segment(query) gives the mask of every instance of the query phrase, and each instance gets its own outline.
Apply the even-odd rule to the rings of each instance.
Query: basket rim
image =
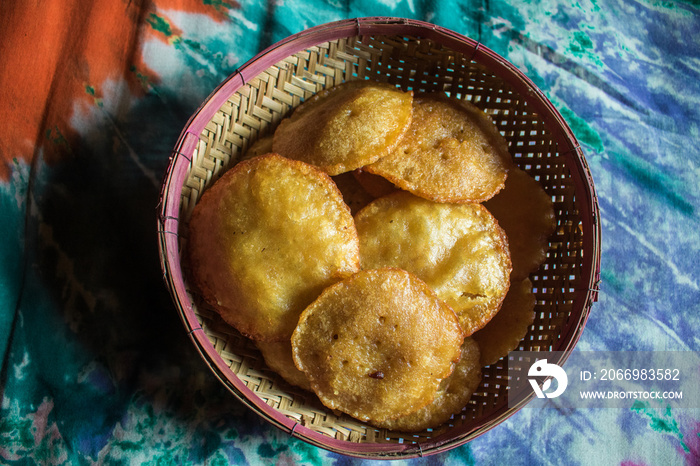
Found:
[[[448,47],[485,66],[520,94],[552,131],[552,137],[561,149],[560,153],[573,176],[576,200],[582,214],[583,251],[590,255],[581,272],[582,287],[576,291],[572,309],[581,311],[578,319],[571,319],[562,329],[560,345],[552,350],[566,352],[562,364],[579,339],[588,318],[592,303],[597,300],[600,277],[601,226],[598,202],[591,174],[583,152],[572,131],[560,113],[532,81],[506,59],[475,40],[451,30],[428,22],[398,17],[363,17],[343,20],[322,24],[290,36],[265,49],[246,62],[218,86],[188,120],[175,145],[162,181],[157,210],[159,256],[164,279],[187,332],[208,366],[236,397],[268,421],[290,435],[333,452],[359,457],[384,458],[406,458],[430,455],[459,446],[491,429],[518,411],[532,397],[523,397],[518,407],[510,408],[505,404],[475,424],[469,423],[454,436],[447,438],[443,435],[419,443],[359,443],[331,438],[302,425],[268,405],[235,376],[213,347],[196,317],[187,293],[179,260],[179,241],[178,230],[182,189],[190,162],[202,131],[223,104],[250,80],[284,58],[324,42],[363,35],[406,35],[431,40]]]

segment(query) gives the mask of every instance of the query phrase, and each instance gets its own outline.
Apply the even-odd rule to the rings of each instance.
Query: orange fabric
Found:
[[[36,0],[0,2],[0,97],[0,181],[8,179],[14,158],[30,161],[40,148],[48,163],[68,154],[77,134],[69,123],[75,105],[92,105],[101,97],[104,80],[125,79],[134,94],[143,93],[138,76],[146,76],[151,83],[159,80],[143,61],[140,48],[146,38],[156,37],[162,40],[173,40],[179,31],[171,30],[169,35],[152,26],[153,18],[163,18],[167,22],[167,11],[173,10],[203,13],[219,21],[225,20],[227,9],[238,6],[231,3],[209,1],[139,0],[68,0],[44,2]]]

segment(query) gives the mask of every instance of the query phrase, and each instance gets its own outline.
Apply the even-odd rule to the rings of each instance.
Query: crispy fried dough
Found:
[[[353,215],[358,211],[375,199],[375,197],[364,188],[353,175],[354,172],[346,172],[332,177],[333,180],[342,194],[344,200],[349,207]]]
[[[546,259],[546,254],[548,250],[548,238],[556,229],[556,220],[551,197],[547,195],[538,182],[524,171],[514,167],[510,171],[503,190],[484,204],[494,216],[505,231],[508,237],[513,267],[512,280],[517,281],[525,278],[539,267]]]
[[[456,312],[466,335],[470,335],[488,322],[497,311],[508,289],[511,266],[506,235],[489,212],[481,204],[447,204],[430,201],[402,191],[375,200],[355,215],[355,221],[360,241],[361,268],[368,269],[391,266],[405,269],[422,279]]]
[[[465,338],[461,351],[461,356],[451,375],[441,381],[433,402],[417,411],[396,419],[373,424],[377,427],[406,432],[416,432],[431,428],[435,428],[446,422],[466,405],[474,392],[480,384],[482,375],[481,371],[479,345],[471,338]]]
[[[305,374],[296,368],[293,361],[291,344],[290,340],[275,342],[257,342],[256,345],[260,351],[268,367],[277,373],[287,382],[292,385],[299,387],[308,391],[312,391],[309,381]]]
[[[292,337],[292,351],[296,366],[308,376],[312,387],[325,406],[345,412],[360,420],[378,422],[396,418],[417,410],[431,402],[441,381],[451,373],[454,364],[459,358],[464,337],[454,312],[431,292],[426,284],[408,272],[399,269],[386,268],[359,272],[348,279],[329,287],[302,314]]]
[[[241,158],[241,160],[246,160],[257,156],[262,155],[273,152],[272,149],[272,135],[258,139],[249,146],[246,151]]]
[[[351,214],[336,186],[328,176],[313,166],[271,153],[238,163],[204,193],[194,210],[189,226],[188,251],[193,281],[207,302],[219,312],[224,320],[254,340],[279,341],[290,337],[302,310],[317,297],[325,287],[348,276],[358,270],[358,239]]]
[[[481,366],[487,366],[495,363],[510,352],[516,349],[523,338],[527,333],[530,326],[534,321],[535,315],[534,309],[536,302],[532,289],[532,282],[527,278],[518,282],[512,283],[499,311],[487,325],[473,335],[474,340],[478,343],[481,351]]]
[[[331,175],[347,172],[371,163],[388,154],[405,132],[410,124],[412,112],[412,93],[402,91],[391,85],[362,80],[347,82],[321,91],[297,107],[289,118],[284,119],[275,131],[273,139],[273,150],[284,156],[314,164]]]
[[[436,94],[428,94],[414,97],[412,122],[407,132],[396,147],[389,155],[366,167],[367,171],[384,177],[399,187],[422,197],[440,202],[480,202],[492,197],[503,187],[511,161],[506,142],[488,116],[478,108],[466,102]]]
[[[361,168],[352,172],[353,175],[362,187],[375,198],[381,197],[396,191],[398,188],[385,178],[381,176],[371,173]]]

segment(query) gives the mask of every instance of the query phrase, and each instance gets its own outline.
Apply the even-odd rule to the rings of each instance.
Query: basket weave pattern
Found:
[[[320,90],[348,80],[368,79],[390,83],[415,92],[446,92],[454,97],[470,101],[490,115],[508,142],[515,163],[537,180],[554,201],[557,229],[550,239],[550,247],[546,263],[531,277],[537,301],[535,321],[519,348],[526,351],[568,350],[575,344],[588,310],[574,309],[577,293],[588,287],[581,278],[584,267],[582,213],[578,210],[574,182],[564,156],[569,149],[561,149],[545,123],[518,92],[469,56],[430,39],[399,35],[363,35],[321,43],[283,59],[241,86],[219,109],[200,134],[194,152],[184,155],[191,160],[182,186],[177,234],[181,251],[186,245],[189,217],[201,194],[243,155],[248,147],[259,138],[272,134],[277,124],[299,104]],[[445,426],[413,435],[377,429],[344,415],[337,415],[319,403],[315,396],[289,385],[267,367],[254,344],[227,325],[188,287],[188,294],[197,320],[212,346],[231,371],[261,400],[298,424],[335,439],[361,443],[419,444],[439,438],[447,445],[456,437],[463,442],[488,429],[494,421],[513,414],[506,409],[508,374],[506,362],[502,360],[484,369],[482,382],[467,406]],[[187,287],[187,269],[183,262],[183,275]]]

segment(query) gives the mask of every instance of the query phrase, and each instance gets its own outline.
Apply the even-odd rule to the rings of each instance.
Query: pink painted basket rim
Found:
[[[179,261],[178,224],[182,188],[191,158],[203,129],[229,97],[251,80],[274,64],[295,53],[324,42],[361,35],[407,35],[433,40],[467,56],[485,66],[519,93],[547,124],[573,177],[577,204],[581,207],[582,216],[583,250],[592,255],[580,274],[584,285],[577,291],[572,308],[582,311],[578,319],[571,319],[562,330],[561,344],[552,350],[569,353],[578,341],[588,318],[591,303],[597,299],[600,270],[600,228],[598,203],[590,171],[580,146],[565,120],[543,93],[517,68],[502,57],[473,39],[437,25],[412,19],[389,17],[368,17],[343,20],[317,26],[291,36],[265,49],[243,65],[218,86],[190,119],[177,142],[163,179],[158,208],[158,227],[161,264],[165,279],[188,333],[204,359],[220,380],[245,404],[272,423],[292,436],[337,453],[361,457],[409,458],[437,453],[461,445],[494,427],[518,411],[508,408],[506,403],[476,424],[467,422],[462,429],[454,430],[419,444],[359,443],[331,438],[307,428],[277,411],[252,392],[231,370],[215,350],[199,324],[187,295]],[[531,398],[520,396],[518,403],[525,404]]]

